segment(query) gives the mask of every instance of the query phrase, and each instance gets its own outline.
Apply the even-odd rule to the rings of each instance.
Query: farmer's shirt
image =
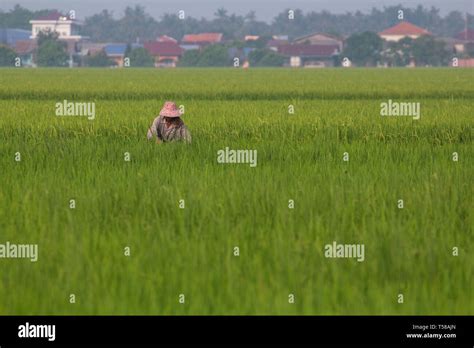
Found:
[[[184,123],[181,119],[175,124],[170,124],[167,128],[165,118],[162,116],[156,117],[148,131],[147,138],[151,139],[155,136],[162,141],[166,142],[175,141],[183,141],[189,143],[191,142],[191,135]]]

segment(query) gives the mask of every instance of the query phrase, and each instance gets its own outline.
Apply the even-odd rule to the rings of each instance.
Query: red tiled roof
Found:
[[[149,53],[153,56],[181,56],[183,52],[183,50],[177,43],[173,42],[161,42],[155,41],[153,42],[148,42],[144,43],[144,48],[149,51]]]
[[[20,41],[16,41],[15,48],[16,49],[14,49],[16,53],[21,55],[23,54],[27,54],[31,53],[37,48],[37,44],[36,40],[18,40]]]
[[[33,20],[53,20],[57,21],[58,20],[62,17],[64,17],[68,20],[72,20],[69,17],[69,15],[64,15],[57,11],[52,11],[47,15],[36,18]]]
[[[216,43],[221,41],[222,39],[223,34],[221,33],[202,33],[198,34],[192,34],[184,35],[182,42],[191,43]]]
[[[284,45],[278,46],[278,53],[287,56],[297,56],[330,57],[338,52],[340,46],[336,45],[320,45],[298,44],[288,44]]]
[[[405,36],[412,35],[423,35],[432,34],[427,30],[422,28],[408,22],[404,21],[403,21],[394,26],[384,30],[384,31],[380,32],[379,35],[407,35]]]
[[[455,37],[455,38],[461,40],[465,40],[474,41],[474,29],[468,29],[458,33]]]

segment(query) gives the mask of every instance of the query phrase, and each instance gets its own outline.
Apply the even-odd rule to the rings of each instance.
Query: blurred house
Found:
[[[102,52],[106,53],[105,52],[105,48],[106,44],[102,43],[97,43],[86,41],[84,41],[79,43],[78,52],[79,57],[80,57],[79,61],[81,62],[81,66],[83,66],[85,57],[95,56],[96,55]]]
[[[406,37],[411,37],[409,38],[415,39],[423,35],[433,35],[427,30],[410,23],[406,21],[402,21],[394,26],[384,30],[384,31],[377,33],[381,38],[387,41],[397,42]]]
[[[468,58],[468,51],[474,51],[474,29],[467,29],[457,34],[452,37],[439,37],[438,39],[444,42],[447,50],[448,50],[458,58]],[[461,64],[471,64],[468,62],[464,62]]]
[[[176,42],[168,41],[153,41],[144,43],[144,48],[154,57],[155,63],[155,67],[176,67],[177,64],[184,51]]]
[[[279,45],[277,52],[281,55],[287,58],[286,66],[295,67],[331,67],[335,65],[335,60],[340,53],[339,45],[320,45],[298,44]]]
[[[40,32],[54,32],[58,33],[58,38],[66,40],[80,40],[84,38],[79,34],[79,29],[82,24],[78,21],[68,15],[64,15],[57,11],[53,11],[47,15],[29,21],[32,26],[32,32],[30,38],[33,39],[37,37]]]
[[[74,58],[80,55],[80,42],[87,38],[79,34],[82,23],[69,15],[65,15],[57,11],[53,11],[48,14],[29,21],[32,26],[32,29],[30,37],[32,40],[36,40],[40,32],[46,33],[50,33],[54,32],[58,34],[58,39],[66,43],[66,50],[69,56],[69,66],[72,67],[76,65]]]
[[[123,43],[107,43],[109,44],[105,44],[104,50],[108,58],[109,58],[114,61],[116,66],[121,67],[125,66],[124,65],[124,61],[125,55],[127,48],[127,44]]]
[[[468,58],[466,59],[459,59],[458,62],[458,67],[465,67],[474,68],[474,58]]]
[[[282,41],[289,41],[289,36],[287,35],[273,35],[272,38],[273,40]]]
[[[266,43],[266,48],[276,52],[278,51],[278,47],[281,46],[288,45],[289,43],[288,38],[284,39],[281,39],[281,36],[277,37],[277,39],[275,39],[276,36],[273,37],[273,38]]]
[[[184,50],[186,51],[189,50],[200,50],[203,46],[196,44],[190,44],[186,43],[182,44],[182,42],[179,46]]]
[[[456,53],[465,53],[467,50],[467,46],[469,46],[474,47],[474,29],[467,29],[455,35],[454,40],[456,40],[456,43],[455,47]]]
[[[244,37],[244,41],[255,41],[259,39],[261,37],[257,35],[247,35]]]
[[[82,56],[92,56],[104,51],[106,44],[102,43],[86,42],[81,42],[79,51]]]
[[[463,53],[465,50],[465,41],[454,38],[446,37],[438,37],[438,41],[439,40],[445,43],[445,48],[450,52],[453,54],[457,55]]]
[[[312,34],[297,38],[292,42],[295,44],[299,44],[322,45],[327,45],[332,46],[336,45],[339,47],[339,51],[343,51],[343,39],[332,35],[321,33],[314,33]]]
[[[253,51],[257,49],[253,47],[229,47],[227,50],[228,56],[232,61],[236,58],[240,59],[239,60],[239,66],[249,59],[249,54]]]
[[[31,33],[32,32],[28,30],[18,29],[0,28],[0,44],[3,44],[11,47],[15,47],[17,41],[20,41],[29,40]]]
[[[178,40],[177,40],[172,37],[166,35],[162,35],[157,38],[158,43],[159,42],[169,42],[178,43]]]
[[[21,65],[27,67],[35,67],[35,53],[37,49],[37,44],[36,40],[19,40],[15,42],[14,50],[19,58],[21,59]]]
[[[465,41],[474,42],[474,29],[467,29],[461,32],[456,35],[455,36],[456,39]]]
[[[204,47],[212,44],[221,43],[223,39],[223,33],[200,33],[198,34],[190,34],[184,35],[182,39],[180,44],[181,48],[186,50],[191,49],[201,49]]]

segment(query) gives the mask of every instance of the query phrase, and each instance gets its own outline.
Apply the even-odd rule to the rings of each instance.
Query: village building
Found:
[[[463,59],[459,59],[458,62],[458,67],[465,68],[474,68],[474,58],[465,58]]]
[[[52,11],[47,15],[39,17],[29,21],[32,26],[32,29],[29,38],[30,43],[21,42],[15,46],[17,53],[23,55],[24,59],[25,65],[29,62],[33,62],[34,55],[31,51],[31,48],[36,46],[36,41],[40,33],[57,33],[59,40],[65,42],[66,46],[66,52],[69,56],[69,66],[72,67],[76,65],[74,57],[80,54],[80,47],[79,43],[88,37],[80,36],[79,31],[82,23],[68,15],[64,15],[57,11]],[[30,64],[34,67],[34,62]]]
[[[455,36],[456,39],[465,41],[470,42],[474,42],[474,29],[465,29],[465,30],[461,32],[456,35]]]
[[[321,45],[328,45],[332,46],[336,45],[339,47],[339,51],[343,51],[343,39],[333,35],[322,33],[315,33],[307,35],[295,39],[293,42],[295,44]]]
[[[30,24],[32,24],[32,30],[30,38],[33,39],[37,38],[40,32],[55,32],[58,34],[58,38],[64,40],[80,40],[84,38],[79,34],[79,29],[82,24],[77,20],[72,18],[68,15],[64,15],[56,11],[54,11],[49,14],[45,16],[40,17],[33,20],[30,20]]]
[[[402,21],[394,26],[384,30],[384,31],[378,33],[379,36],[386,41],[397,42],[406,37],[411,37],[409,38],[415,39],[423,35],[432,35],[428,30],[424,29],[406,21]]]
[[[178,40],[174,39],[174,38],[167,35],[162,35],[157,38],[158,43],[159,42],[169,42],[178,43]]]
[[[37,44],[36,40],[20,40],[15,42],[14,50],[18,57],[20,58],[21,66],[26,67],[35,67],[35,53],[37,49]]]
[[[150,54],[154,58],[155,62],[155,67],[176,67],[177,64],[184,51],[176,42],[168,41],[153,41],[144,43],[144,47]]]
[[[266,47],[271,50],[275,52],[279,51],[278,50],[278,47],[281,46],[288,45],[289,43],[289,42],[288,38],[284,39],[285,38],[276,38],[274,37],[266,43]]]
[[[472,57],[472,52],[474,52],[474,29],[470,29],[466,28],[465,30],[461,32],[456,35],[451,39],[454,44],[454,52],[457,56],[458,59],[457,64],[458,67],[465,67],[474,68],[474,57]],[[471,56],[468,56],[470,52]]]
[[[223,33],[200,33],[198,34],[188,34],[183,36],[180,47],[186,50],[193,49],[202,49],[202,48],[212,44],[221,43],[223,40]]]
[[[244,41],[257,41],[260,37],[261,36],[255,35],[247,35],[244,37]]]
[[[458,53],[463,53],[467,51],[468,47],[468,46],[473,47],[474,47],[474,29],[466,29],[456,35],[455,34],[454,40],[456,40],[455,49],[457,54]]]
[[[104,50],[108,58],[109,58],[114,62],[117,67],[123,67],[124,65],[124,61],[125,55],[127,48],[127,44],[123,43],[110,43],[105,45]]]
[[[83,56],[92,56],[98,54],[102,51],[104,51],[106,44],[104,43],[98,43],[86,41],[80,43],[80,55]]]
[[[445,44],[446,49],[451,53],[457,55],[462,54],[465,50],[465,43],[467,43],[463,40],[460,40],[456,38],[448,37],[438,37],[437,39],[444,42]]]
[[[335,61],[340,53],[339,45],[321,45],[299,44],[278,45],[277,52],[286,58],[287,60],[285,65],[292,67],[331,67],[335,66]]]
[[[0,28],[0,44],[6,45],[10,47],[15,47],[17,41],[20,41],[29,40],[30,34],[31,36],[31,31],[22,29],[18,29]]]

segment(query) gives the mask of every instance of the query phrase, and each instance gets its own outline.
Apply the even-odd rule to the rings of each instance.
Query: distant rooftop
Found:
[[[16,42],[15,47],[14,49],[16,53],[20,55],[33,53],[32,52],[37,48],[37,42],[34,40],[21,40]]]
[[[335,35],[329,34],[322,32],[316,32],[314,33],[309,34],[299,37],[295,38],[294,42],[295,41],[302,41],[309,38],[316,36],[319,36],[325,38],[336,40],[341,40],[341,38]]]
[[[201,33],[199,34],[192,34],[184,35],[182,42],[189,43],[216,43],[222,41],[223,34],[221,33]]]
[[[384,31],[380,32],[379,35],[407,35],[405,36],[414,35],[420,35],[418,36],[424,35],[431,34],[428,30],[424,29],[406,21],[404,21],[399,23],[394,26],[384,30]]]
[[[474,29],[468,29],[458,33],[455,37],[456,39],[463,40],[474,41]]]
[[[162,35],[158,37],[157,41],[162,42],[172,42],[177,43],[178,41],[172,37],[166,35]]]
[[[148,42],[144,43],[144,47],[151,55],[156,56],[181,56],[183,52],[183,49],[175,42],[160,42],[156,41],[154,42]]]
[[[104,49],[106,53],[108,56],[119,55],[124,55],[127,48],[127,44],[117,43],[118,44],[112,43],[110,44],[106,44]]]
[[[31,33],[31,30],[16,29],[4,28],[5,29],[0,28],[0,44],[6,44],[11,46],[15,46],[15,43],[20,40],[28,40]]]

